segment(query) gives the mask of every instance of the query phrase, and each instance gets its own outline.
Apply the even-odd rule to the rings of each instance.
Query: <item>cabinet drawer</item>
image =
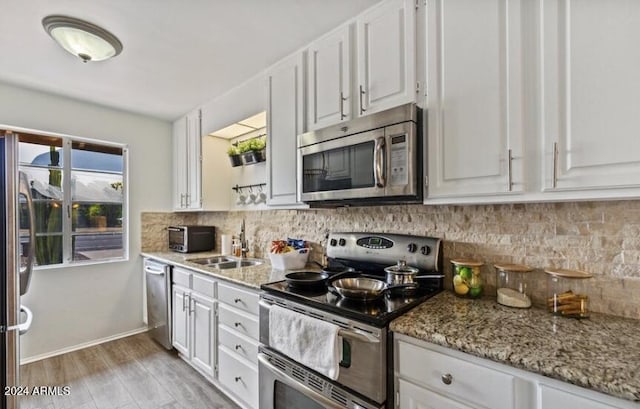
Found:
[[[258,301],[259,303],[259,296],[257,293],[245,290],[223,283],[219,283],[218,299],[223,302],[241,310],[248,312],[257,316],[259,313]]]
[[[257,341],[259,336],[259,329],[258,318],[226,306],[222,304],[219,304],[219,322],[223,325],[225,325],[243,335],[245,335]]]
[[[191,288],[191,280],[192,272],[188,270],[177,267],[174,266],[172,270],[172,282],[180,285],[187,288]]]
[[[256,368],[234,358],[232,354],[225,349],[221,347],[219,357],[219,372],[218,377],[221,385],[254,408],[258,408],[258,373]]]
[[[231,351],[236,355],[248,360],[256,365],[258,364],[258,343],[255,341],[246,337],[239,335],[226,327],[222,326],[219,329],[219,343]]]
[[[402,341],[398,341],[398,370],[401,377],[450,397],[458,399],[463,402],[474,402],[475,405],[493,409],[514,409],[515,383],[514,377],[508,374],[413,345]]]
[[[215,298],[215,290],[216,282],[211,278],[207,276],[199,274],[193,274],[192,279],[192,287],[193,291],[194,291],[211,298]]]

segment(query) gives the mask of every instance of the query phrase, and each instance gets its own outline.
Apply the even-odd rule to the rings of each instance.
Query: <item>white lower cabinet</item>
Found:
[[[216,303],[210,294],[203,294],[193,289],[199,287],[215,289],[216,281],[206,276],[180,268],[174,267],[172,291],[172,334],[173,346],[180,352],[184,359],[206,376],[213,379],[215,375],[216,357]],[[175,283],[179,281],[182,285]]]
[[[638,405],[633,402],[617,398],[529,372],[422,341],[404,335],[394,334],[395,376],[396,405],[402,409],[548,409],[638,409]]]
[[[399,379],[397,383],[398,385],[398,391],[400,399],[398,407],[401,409],[470,409],[470,407],[454,401],[425,388],[420,387],[402,379]]]
[[[221,388],[232,396],[241,406],[254,409],[258,407],[258,361],[259,329],[258,306],[259,296],[257,292],[226,283],[220,283],[218,289],[219,310],[218,343],[218,378]]]

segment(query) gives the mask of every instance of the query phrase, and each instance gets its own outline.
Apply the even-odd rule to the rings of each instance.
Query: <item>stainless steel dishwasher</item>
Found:
[[[157,261],[145,258],[144,261],[144,268],[146,279],[147,311],[149,335],[167,349],[172,349],[171,328],[171,266]]]

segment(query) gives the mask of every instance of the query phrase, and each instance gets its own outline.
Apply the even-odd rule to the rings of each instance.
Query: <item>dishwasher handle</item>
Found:
[[[152,267],[147,265],[146,267],[145,265],[145,272],[150,274],[162,276],[166,274],[166,271],[163,269],[156,269]]]

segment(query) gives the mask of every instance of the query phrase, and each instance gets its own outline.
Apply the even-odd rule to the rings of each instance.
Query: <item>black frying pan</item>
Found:
[[[285,279],[288,286],[295,288],[302,289],[313,289],[321,287],[324,287],[329,276],[329,274],[325,272],[319,272],[300,271],[296,272],[292,272],[285,275]]]

